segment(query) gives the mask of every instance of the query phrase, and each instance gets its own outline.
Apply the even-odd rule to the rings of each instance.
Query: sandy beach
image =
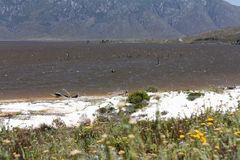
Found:
[[[0,102],[0,124],[10,129],[15,127],[24,128],[37,128],[43,124],[52,125],[56,119],[60,120],[69,127],[74,127],[84,123],[94,123],[101,108],[110,109],[117,113],[125,110],[133,104],[127,103],[127,96],[119,95],[114,95],[110,96],[85,96],[73,99],[61,99],[55,100],[51,99],[45,100],[5,102]],[[130,115],[132,123],[135,123],[140,120],[155,120],[158,111],[160,114],[161,118],[165,119],[172,118],[189,118],[194,115],[198,115],[210,110],[212,111],[225,112],[230,112],[234,111],[239,107],[240,93],[240,86],[233,89],[225,89],[220,92],[212,91],[179,91],[148,93],[150,100],[146,107],[137,110]],[[202,95],[193,100],[187,98],[190,92],[195,93],[202,93]]]

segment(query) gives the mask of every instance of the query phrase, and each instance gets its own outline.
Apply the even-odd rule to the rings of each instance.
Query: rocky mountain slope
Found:
[[[89,39],[148,39],[152,38],[157,39],[172,38],[204,32],[230,26],[240,26],[240,7],[234,6],[222,0],[0,0],[0,40],[52,39],[74,40]]]
[[[226,43],[236,45],[240,45],[240,27],[236,27],[232,28],[230,27],[228,28],[227,28],[219,30],[208,32],[197,35],[186,37],[182,39],[182,42],[187,43]]]

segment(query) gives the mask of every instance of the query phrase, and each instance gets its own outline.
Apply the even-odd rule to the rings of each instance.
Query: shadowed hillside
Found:
[[[0,40],[72,40],[95,39],[160,39],[173,38],[219,29],[224,27],[240,25],[240,8],[221,0],[132,0],[130,1],[124,0],[42,0],[0,0]]]
[[[228,28],[220,30],[209,32],[208,32],[201,34],[195,36],[189,37],[184,38],[183,41],[189,43],[226,43],[236,45],[240,45],[240,27],[235,27],[237,28]]]

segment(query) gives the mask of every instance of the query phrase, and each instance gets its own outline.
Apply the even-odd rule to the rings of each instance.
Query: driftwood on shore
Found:
[[[53,95],[54,96],[57,98],[63,97],[66,98],[77,98],[80,96],[78,94],[74,95],[70,94],[66,89],[62,89],[60,93],[60,91],[55,92]]]
[[[226,87],[226,89],[231,90],[236,89],[236,86],[230,86]]]

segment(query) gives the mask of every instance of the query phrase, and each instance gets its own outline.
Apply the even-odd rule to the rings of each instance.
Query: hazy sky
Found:
[[[240,0],[225,0],[233,4],[240,6]]]

